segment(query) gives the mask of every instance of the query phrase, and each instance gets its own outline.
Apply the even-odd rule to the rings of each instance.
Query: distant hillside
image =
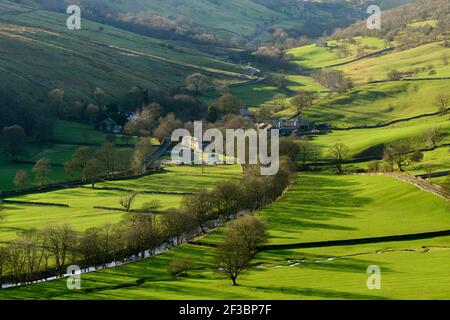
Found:
[[[0,0],[0,49],[2,58],[0,62],[0,89],[28,98],[39,99],[46,98],[49,91],[55,88],[64,90],[66,98],[88,100],[93,97],[93,93],[96,87],[102,88],[109,100],[121,99],[133,86],[140,86],[148,90],[168,91],[184,84],[185,77],[194,72],[210,74],[217,78],[232,78],[239,75],[239,67],[206,54],[187,48],[168,44],[153,38],[145,37],[84,19],[81,30],[67,30],[66,25],[67,15],[36,9],[4,0]]]
[[[389,41],[395,40],[399,45],[410,48],[422,44],[450,39],[450,2],[447,0],[417,0],[417,1],[389,10],[382,12],[381,30],[369,30],[366,25],[365,21],[358,22],[351,26],[342,30],[338,30],[332,35],[331,39],[340,39],[358,36],[370,36],[383,38]]]
[[[77,0],[85,15],[92,19],[143,34],[151,34],[167,38],[214,43],[222,43],[238,45],[244,40],[248,41],[257,40],[270,40],[270,29],[281,25],[292,36],[300,36],[317,37],[322,36],[324,32],[331,33],[336,27],[345,27],[365,16],[366,6],[360,6],[355,3],[345,1],[327,2],[288,0],[169,0],[162,1],[156,0],[139,0],[131,1],[109,0]],[[75,1],[62,0],[21,0],[52,10],[62,12]]]

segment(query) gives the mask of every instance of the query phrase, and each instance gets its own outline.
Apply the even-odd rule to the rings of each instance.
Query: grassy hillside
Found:
[[[447,135],[447,141],[450,133],[450,122],[446,116],[435,116],[421,119],[413,120],[379,128],[344,130],[337,130],[325,135],[319,135],[313,138],[313,142],[321,146],[326,154],[328,149],[337,143],[345,143],[350,149],[350,157],[361,155],[373,155],[372,152],[366,152],[372,148],[391,143],[407,138],[420,138],[424,129],[441,127]]]
[[[328,47],[320,47],[313,44],[292,49],[287,52],[293,57],[293,61],[300,66],[307,69],[321,68],[341,63],[352,61],[358,57],[358,47],[369,47],[364,50],[364,54],[369,54],[381,50],[385,48],[385,41],[381,39],[373,37],[354,37],[352,42],[345,40],[340,40],[328,41]],[[339,47],[345,47],[347,52],[345,55],[340,56],[337,49]]]
[[[337,68],[347,74],[357,83],[379,80],[386,80],[388,72],[395,69],[401,72],[415,72],[404,76],[408,78],[431,78],[450,77],[450,64],[445,64],[443,57],[445,56],[450,57],[450,48],[445,48],[439,43],[433,43],[406,50],[400,51],[377,57],[370,58],[348,64]]]
[[[18,93],[23,96],[47,96],[48,91],[56,87],[63,89],[67,98],[91,98],[96,86],[104,90],[109,99],[121,99],[130,88],[136,85],[153,90],[167,90],[184,84],[184,80],[187,75],[194,72],[203,72],[218,78],[238,76],[239,68],[229,63],[219,60],[212,56],[175,45],[167,46],[163,41],[130,33],[83,19],[81,30],[67,30],[66,25],[66,15],[42,10],[35,10],[25,6],[13,5],[8,1],[0,0],[0,36],[2,59],[0,67],[5,76],[0,79],[0,86]]]
[[[66,223],[73,226],[75,230],[80,232],[92,227],[98,227],[108,223],[118,223],[123,217],[124,212],[98,209],[92,207],[99,206],[115,208],[120,208],[119,199],[125,192],[116,189],[134,190],[140,192],[154,192],[154,194],[148,193],[140,193],[137,197],[132,209],[140,209],[144,203],[156,200],[161,202],[162,209],[175,208],[179,207],[182,198],[182,194],[166,194],[170,192],[175,193],[192,192],[204,188],[211,187],[219,181],[240,177],[240,167],[231,165],[224,167],[206,167],[204,174],[199,167],[181,167],[169,168],[167,173],[155,174],[132,180],[111,181],[97,184],[96,188],[113,188],[117,190],[106,190],[85,188],[65,189],[52,192],[32,194],[8,199],[24,202],[63,204],[69,205],[69,207],[57,207],[21,204],[3,204],[2,219],[0,225],[0,241],[11,240],[17,238],[17,232],[33,229],[40,229],[49,225]]]
[[[0,291],[0,297],[10,299],[34,298],[38,296],[42,299],[184,299],[188,296],[193,299],[390,299],[445,298],[449,295],[448,287],[444,283],[448,277],[446,270],[448,255],[449,236],[433,239],[305,249],[277,249],[259,252],[253,260],[250,270],[238,279],[239,286],[232,287],[230,281],[220,278],[213,269],[214,248],[187,244],[146,260],[112,269],[82,275],[82,290],[77,292],[67,290],[65,280],[60,280],[19,288]],[[450,223],[447,206],[443,200],[389,177],[329,176],[299,175],[295,186],[277,203],[261,212],[269,221],[272,243],[308,242],[314,239],[344,239],[378,235],[399,234],[448,229]],[[170,262],[187,254],[191,256],[192,264],[187,277],[172,277],[166,269]],[[382,273],[382,291],[369,291],[366,286],[367,267],[374,264],[380,266]],[[378,223],[380,215],[391,223]],[[416,274],[422,274],[419,278],[410,281]],[[383,192],[388,184],[389,192]]]
[[[226,32],[232,34],[248,36],[255,32],[257,25],[268,23],[272,18],[276,20],[289,18],[287,16],[273,11],[250,0],[229,0],[225,1],[219,0],[215,1],[201,0],[193,0],[188,1],[182,0],[169,0],[165,1],[145,0],[139,0],[131,2],[102,1],[112,8],[124,12],[138,12],[151,10],[165,17],[172,16],[179,16],[193,22],[221,32]]]
[[[382,83],[362,85],[357,87],[342,94],[333,94],[319,101],[312,107],[305,111],[305,117],[314,121],[322,123],[327,123],[333,126],[342,128],[349,127],[381,124],[396,120],[409,118],[421,115],[438,112],[439,108],[435,103],[436,97],[440,94],[446,93],[450,88],[450,80],[430,81],[397,81]],[[284,115],[288,115],[288,111],[284,111]],[[294,110],[289,111],[294,114]]]
[[[356,21],[358,17],[363,17],[364,8],[342,1],[336,3],[302,2],[289,0],[281,2],[269,0],[170,0],[161,2],[157,0],[119,1],[107,0],[82,0],[78,2],[83,10],[88,11],[90,16],[97,21],[103,21],[139,32],[147,33],[153,31],[163,33],[163,36],[169,38],[182,35],[188,38],[197,40],[206,34],[213,35],[214,40],[227,40],[235,44],[243,40],[251,41],[256,40],[266,41],[272,39],[271,32],[271,27],[283,27],[294,35],[304,35],[312,37],[319,37],[326,31],[330,32],[337,27],[345,27]],[[36,3],[50,9],[62,11],[69,5],[70,1],[44,0],[28,0],[29,2]],[[157,19],[150,18],[149,13]],[[313,23],[315,28],[310,28]]]

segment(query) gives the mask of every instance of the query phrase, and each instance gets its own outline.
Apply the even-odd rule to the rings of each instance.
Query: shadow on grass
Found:
[[[340,221],[335,219],[352,219],[356,218],[354,214],[362,210],[363,207],[373,202],[372,198],[356,196],[358,183],[341,177],[333,179],[327,176],[314,175],[316,176],[299,175],[295,184],[283,198],[262,211],[272,230],[283,233],[289,234],[289,232],[298,233],[302,230],[333,230],[356,231],[357,229],[339,223]],[[333,220],[333,223],[326,223],[327,220]],[[320,223],[316,222],[319,219]]]
[[[241,286],[251,289],[259,290],[273,294],[283,294],[295,296],[293,299],[299,299],[303,296],[319,298],[330,299],[336,299],[359,300],[387,300],[388,298],[376,295],[362,294],[340,291],[320,289],[306,288],[301,288],[275,287],[249,286]]]

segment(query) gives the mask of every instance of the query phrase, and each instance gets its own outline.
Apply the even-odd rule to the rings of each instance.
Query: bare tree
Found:
[[[291,101],[292,106],[295,107],[296,111],[296,116],[298,117],[304,113],[305,109],[309,108],[313,103],[316,97],[314,92],[300,90],[296,95]]]
[[[432,148],[436,147],[438,143],[442,141],[445,135],[444,136],[444,131],[439,127],[435,128],[429,128],[424,130],[422,136],[423,140],[431,146]]]
[[[416,162],[420,162],[423,158],[423,154],[419,151],[415,151],[409,143],[405,142],[400,142],[400,143],[389,146],[385,149],[384,154],[384,159],[387,163],[396,164],[400,171],[404,171],[404,167],[409,166]]]
[[[85,169],[88,161],[92,158],[93,154],[93,150],[89,147],[79,147],[73,154],[71,160],[65,163],[65,171],[71,174],[79,174],[81,179],[85,182],[86,180],[85,173]]]
[[[53,259],[59,276],[63,275],[65,271],[64,270],[70,251],[73,247],[76,242],[76,234],[70,227],[66,225],[56,226],[48,227],[45,231],[47,238],[47,249],[50,253]]]
[[[39,271],[41,267],[43,259],[44,259],[43,254],[42,240],[39,232],[32,230],[26,232],[22,234],[19,240],[22,246],[24,255],[25,265],[24,270],[27,277],[26,281],[31,281],[33,276],[35,272]]]
[[[175,114],[171,113],[164,117],[159,119],[159,125],[153,131],[154,136],[159,139],[160,143],[161,142],[174,131],[174,130],[182,127],[182,125],[181,121],[176,118]]]
[[[229,227],[235,235],[235,236],[239,238],[240,243],[245,247],[248,252],[255,252],[258,245],[265,242],[268,237],[267,226],[265,222],[261,217],[255,216],[245,216],[231,222]]]
[[[152,142],[151,138],[140,138],[136,144],[133,159],[133,169],[137,172],[142,174],[146,172],[153,158],[154,150],[152,146]]]
[[[192,195],[188,195],[183,198],[183,206],[184,210],[191,213],[194,217],[197,222],[198,226],[204,234],[206,232],[205,227],[206,222],[213,217],[212,211],[211,194],[208,190],[204,189]]]
[[[342,167],[343,164],[347,157],[350,150],[347,146],[341,143],[337,143],[339,144],[336,144],[331,148],[329,150],[330,155],[334,160],[335,165],[338,173],[340,174],[343,172]]]
[[[254,217],[247,217],[238,219],[226,227],[224,234],[224,241],[219,245],[216,257],[216,266],[219,272],[224,275],[232,281],[234,287],[237,285],[237,278],[248,268],[248,264],[255,252],[258,245],[266,240],[267,236],[265,227],[262,221]]]
[[[242,206],[242,197],[241,186],[238,182],[232,181],[224,181],[219,183],[218,183],[215,189],[211,191],[211,204],[214,209],[220,217],[221,216],[224,220],[228,220],[232,214],[237,214]]]
[[[130,212],[131,208],[132,205],[138,193],[134,191],[130,191],[127,195],[122,196],[119,200],[120,205],[124,208],[126,212]]]
[[[168,267],[168,270],[172,275],[177,276],[181,275],[187,276],[188,274],[188,270],[190,267],[192,263],[192,257],[189,255],[184,255],[179,257],[178,257],[171,261]]]
[[[96,153],[95,158],[102,163],[108,177],[113,175],[116,169],[117,153],[117,148],[111,143],[104,143]]]
[[[164,212],[162,216],[162,224],[166,233],[168,237],[175,240],[175,244],[178,245],[182,244],[183,240],[184,240],[186,235],[194,229],[195,225],[195,220],[194,216],[190,213],[176,209],[169,209]]]
[[[45,185],[46,184],[50,174],[51,170],[51,166],[50,162],[48,158],[41,158],[41,159],[37,161],[32,170],[35,175],[36,180],[38,181],[41,187]]]
[[[3,283],[3,277],[5,272],[9,257],[9,252],[7,247],[1,246],[0,247],[0,288],[2,287]]]
[[[25,267],[26,259],[24,247],[21,241],[17,240],[9,243],[8,248],[8,263],[9,271],[15,278],[16,282],[23,282],[25,279],[25,272],[26,274]]]
[[[98,159],[94,158],[88,160],[84,169],[84,178],[86,182],[90,182],[92,187],[93,190],[94,188],[98,178],[104,176],[105,172],[104,166],[102,164]]]
[[[436,96],[434,103],[438,108],[438,111],[441,113],[445,113],[449,107],[450,103],[450,95],[449,95],[445,93],[441,93]]]
[[[161,229],[156,220],[155,216],[146,214],[136,213],[127,213],[124,221],[125,225],[125,231],[127,246],[129,251],[134,254],[139,254],[142,259],[145,257],[145,251],[149,249],[152,253],[161,243],[163,238]]]
[[[196,73],[189,75],[186,79],[186,88],[190,91],[197,93],[201,93],[203,91],[207,90],[212,84],[212,82],[210,78],[200,73]]]
[[[18,170],[13,180],[14,185],[19,189],[24,187],[28,184],[29,180],[28,173],[24,170]]]

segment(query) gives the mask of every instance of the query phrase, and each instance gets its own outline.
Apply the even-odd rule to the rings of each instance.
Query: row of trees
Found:
[[[184,196],[182,208],[163,211],[159,218],[155,213],[158,204],[149,204],[150,210],[132,211],[131,206],[138,193],[120,199],[127,208],[122,222],[114,225],[108,224],[98,228],[90,228],[80,235],[67,225],[49,227],[39,231],[35,230],[22,233],[18,239],[0,247],[0,283],[11,282],[20,283],[34,281],[45,276],[64,275],[67,265],[77,265],[81,267],[104,266],[113,261],[121,261],[134,255],[143,258],[148,249],[152,255],[158,247],[164,244],[179,245],[191,234],[200,230],[205,232],[211,221],[219,219],[225,221],[237,216],[238,212],[245,209],[257,209],[278,198],[289,184],[296,166],[286,157],[281,159],[279,174],[265,177],[259,175],[259,169],[255,168],[246,171],[245,178],[239,181],[223,181],[211,190],[202,190],[195,194]],[[246,243],[246,258],[253,250],[262,237],[251,239],[253,244]],[[228,246],[238,250],[238,246],[231,245],[237,242],[228,242]]]
[[[137,140],[134,150],[130,148],[118,148],[112,143],[105,143],[97,150],[91,147],[81,147],[74,151],[70,159],[64,165],[65,172],[71,177],[79,179],[84,183],[91,183],[93,188],[95,188],[95,183],[102,178],[108,178],[119,175],[142,174],[146,172],[150,169],[157,169],[158,167],[154,162],[153,154],[154,150],[151,138],[143,137]],[[52,172],[52,166],[50,160],[45,157],[38,160],[35,164],[32,169],[36,183],[41,187],[45,186],[49,183]],[[30,183],[30,178],[26,170],[18,170],[13,179],[13,184],[19,189],[23,188]]]
[[[51,164],[48,158],[45,157],[38,160],[35,164],[32,169],[34,176],[35,181],[42,187],[46,185],[49,179],[51,172]],[[18,170],[15,175],[13,179],[13,184],[19,189],[23,188],[30,183],[30,178],[26,170]]]

